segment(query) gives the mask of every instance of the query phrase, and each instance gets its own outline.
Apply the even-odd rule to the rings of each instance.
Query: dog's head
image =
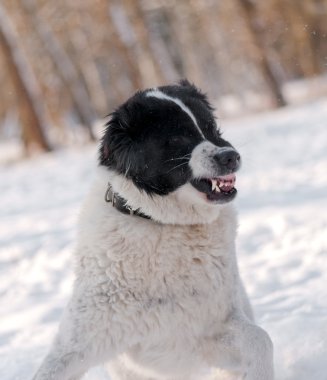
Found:
[[[234,187],[235,179],[235,173],[240,165],[240,156],[230,143],[223,139],[216,123],[212,108],[205,95],[187,81],[183,81],[178,85],[167,86],[147,90],[137,93],[121,106],[112,114],[107,126],[100,148],[100,165],[107,167],[112,175],[114,183],[120,177],[120,184],[122,195],[130,202],[131,188],[149,199],[166,198],[165,205],[174,196],[178,198],[179,207],[183,204],[198,208],[202,205],[206,210],[211,207],[229,202],[234,199],[237,192]],[[139,198],[140,204],[133,204],[134,207],[142,208],[144,202]],[[120,189],[114,189],[120,194]]]

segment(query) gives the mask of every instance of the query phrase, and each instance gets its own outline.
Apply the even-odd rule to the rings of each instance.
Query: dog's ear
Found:
[[[100,165],[111,166],[117,162],[119,154],[123,152],[124,148],[130,146],[130,139],[128,133],[128,127],[125,122],[123,113],[119,110],[117,110],[110,115],[110,120],[106,123],[105,127],[105,131],[100,144],[100,150],[99,155]]]
[[[204,102],[207,107],[212,111],[214,110],[214,109],[209,102],[207,95],[204,93],[192,83],[187,79],[186,78],[179,81],[179,85],[187,89],[188,90],[190,95],[197,98],[203,102]]]
[[[127,173],[127,168],[131,169],[135,168],[137,162],[136,158],[135,139],[137,116],[137,108],[133,102],[129,101],[123,105],[110,115],[110,119],[106,124],[106,128],[100,144],[99,157],[99,161],[100,165],[106,166],[114,169],[122,173]]]
[[[195,87],[193,83],[192,85],[191,83],[187,78],[183,78],[185,79],[182,79],[178,82],[180,86],[187,87]]]

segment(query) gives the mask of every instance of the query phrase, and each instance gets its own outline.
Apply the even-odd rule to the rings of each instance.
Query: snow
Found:
[[[269,332],[275,347],[276,380],[326,380],[327,364],[327,195],[327,98],[312,103],[265,114],[221,123],[226,135],[240,151],[243,157],[243,167],[237,178],[240,226],[237,245],[240,269],[255,311],[257,322]],[[96,159],[96,146],[91,146],[68,151],[59,151],[32,159],[0,166],[0,268],[1,272],[0,293],[0,379],[5,380],[30,379],[45,354],[55,333],[62,310],[69,296],[73,279],[71,253],[74,248],[77,218],[80,205],[92,180]],[[90,371],[84,378],[90,380],[108,380],[102,368]]]

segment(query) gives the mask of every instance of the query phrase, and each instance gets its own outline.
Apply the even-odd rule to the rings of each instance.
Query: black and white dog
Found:
[[[206,96],[186,80],[177,85],[160,87],[138,92],[112,114],[101,143],[99,173],[82,210],[76,256],[76,277],[72,297],[66,309],[53,347],[35,376],[35,380],[78,380],[89,368],[108,360],[112,380],[185,380],[211,378],[223,379],[273,380],[272,344],[268,334],[254,324],[251,308],[238,272],[235,250],[236,218],[231,202],[236,197],[235,174],[240,165],[240,156],[230,143],[222,138]]]

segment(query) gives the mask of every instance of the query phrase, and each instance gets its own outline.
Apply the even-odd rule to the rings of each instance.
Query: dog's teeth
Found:
[[[220,187],[219,189],[218,185],[216,185],[215,190],[216,192],[220,192]]]
[[[212,182],[212,191],[216,189],[215,188],[217,187],[217,180],[213,179],[211,180]]]

